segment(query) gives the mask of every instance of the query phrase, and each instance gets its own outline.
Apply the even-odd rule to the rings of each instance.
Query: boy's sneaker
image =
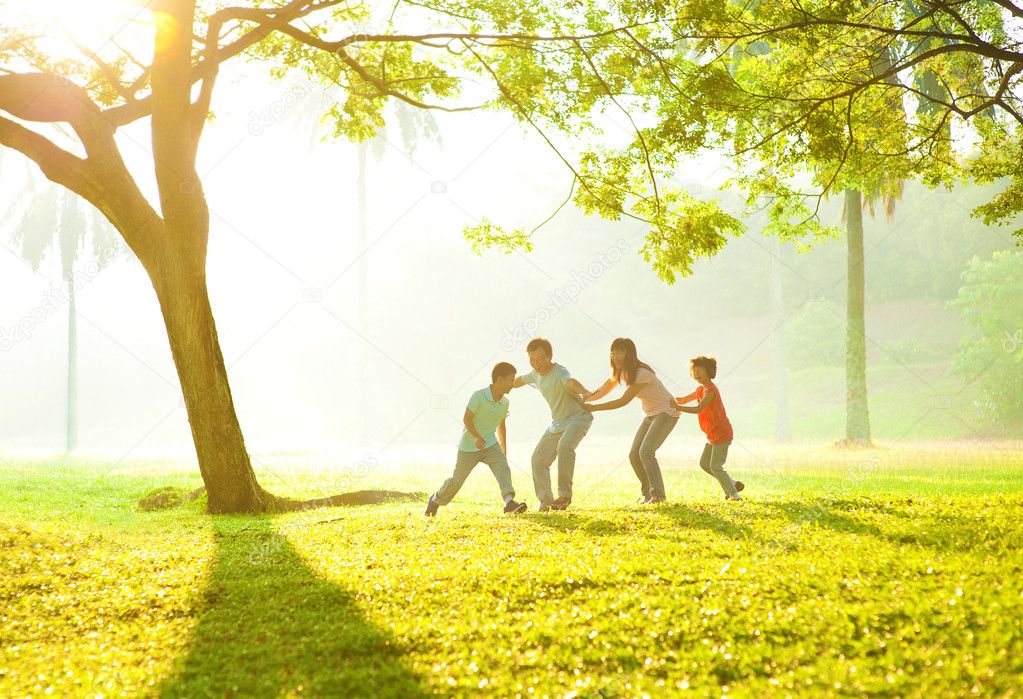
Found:
[[[440,506],[436,500],[435,495],[431,495],[428,501],[425,512],[425,516],[430,517],[435,516]]]
[[[737,492],[741,492],[745,487],[744,483],[740,481],[734,481],[735,488]]]
[[[540,512],[546,512],[551,511],[552,507],[550,504],[541,504],[538,508],[539,513]]]
[[[734,496],[728,495],[725,496],[726,501],[742,501],[741,497],[737,495]]]
[[[507,502],[504,507],[504,512],[506,513],[517,514],[526,511],[527,507],[525,502],[520,503],[512,499]]]
[[[570,503],[572,499],[563,497],[559,497],[551,504],[550,508],[553,510],[566,510]]]
[[[666,501],[666,498],[661,498],[649,497],[644,500],[644,504],[648,505],[653,504],[662,503]]]
[[[641,495],[636,501],[637,504],[646,504],[649,499],[649,496],[643,495]]]

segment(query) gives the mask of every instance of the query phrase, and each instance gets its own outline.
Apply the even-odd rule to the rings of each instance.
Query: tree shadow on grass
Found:
[[[838,511],[848,506],[826,501],[819,500],[806,503],[800,502],[764,502],[765,506],[779,511],[795,524],[814,524],[825,527],[837,532],[871,536],[881,538],[885,538],[879,527],[875,525],[862,523]]]
[[[689,507],[681,503],[661,503],[652,507],[657,513],[670,519],[680,528],[689,529],[705,529],[735,539],[747,540],[754,536],[753,530],[749,526]]]
[[[267,517],[251,518],[251,524],[239,532],[235,517],[213,518],[217,541],[216,558],[200,612],[201,616],[186,656],[178,662],[174,672],[157,691],[159,696],[176,697],[280,696],[293,694],[345,697],[426,697],[415,675],[402,661],[402,650],[388,634],[370,623],[362,615],[352,594],[313,574],[286,538],[277,533]]]
[[[529,513],[518,516],[524,519],[563,532],[580,532],[590,536],[656,536],[656,532],[649,528],[633,526],[639,519],[652,518],[655,513],[670,518],[677,526],[676,531],[687,529],[706,529],[735,539],[749,539],[753,533],[750,527],[704,512],[689,508],[684,505],[663,503],[655,506],[634,511],[636,518],[613,520],[589,516],[578,511],[571,511],[564,513]]]
[[[627,522],[617,521],[588,516],[577,512],[566,513],[540,512],[534,513],[530,512],[518,515],[519,518],[566,533],[573,532],[580,532],[590,536],[625,536],[638,533],[636,529],[629,526]]]
[[[885,505],[881,506],[866,504],[858,500],[818,500],[806,503],[792,502],[774,502],[765,504],[781,511],[792,521],[798,524],[815,524],[839,532],[870,536],[897,546],[915,546],[948,553],[976,552],[980,547],[986,547],[993,553],[1006,554],[1009,532],[992,531],[992,522],[980,522],[970,517],[944,513],[925,515],[912,515],[908,512]],[[893,518],[891,523],[880,525],[862,523],[842,512],[865,509]]]

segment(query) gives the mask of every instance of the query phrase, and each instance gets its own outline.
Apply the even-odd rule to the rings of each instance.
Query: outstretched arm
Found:
[[[583,406],[585,410],[590,412],[616,409],[629,403],[642,389],[647,384],[634,383],[626,389],[624,393],[620,398],[600,404],[593,405],[589,404]]]
[[[709,390],[704,396],[702,400],[694,407],[688,407],[679,405],[679,410],[686,413],[693,414],[699,414],[713,399],[716,394],[714,390]]]
[[[526,384],[521,376],[517,376],[514,381],[512,387],[515,388],[523,387]]]
[[[565,384],[570,391],[581,397],[587,396],[590,392],[589,390],[582,386],[582,384],[577,380],[573,378],[569,378]]]
[[[612,377],[606,381],[597,389],[584,397],[584,402],[588,401],[597,400],[605,396],[619,383]]]
[[[695,391],[683,397],[676,397],[675,400],[680,406],[685,404],[696,399],[697,395],[696,391]]]

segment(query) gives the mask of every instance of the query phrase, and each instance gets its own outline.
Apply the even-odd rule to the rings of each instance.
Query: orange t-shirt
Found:
[[[701,429],[707,436],[708,442],[713,445],[724,444],[733,441],[733,430],[726,413],[720,391],[716,385],[711,382],[711,387],[715,394],[712,400],[698,415],[698,421]],[[696,398],[699,403],[708,390],[701,384],[696,390]]]

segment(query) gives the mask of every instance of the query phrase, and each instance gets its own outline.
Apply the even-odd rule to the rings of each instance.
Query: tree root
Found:
[[[425,493],[385,490],[362,490],[325,497],[305,500],[295,500],[278,496],[260,488],[261,508],[253,513],[280,513],[310,510],[328,507],[374,505],[390,502],[423,500],[427,497]],[[166,486],[152,491],[141,498],[138,504],[139,510],[147,512],[173,508],[188,502],[194,501],[206,492],[204,486],[190,492],[171,486]]]
[[[268,511],[275,512],[290,512],[317,509],[327,507],[377,505],[389,502],[422,500],[426,498],[426,494],[417,492],[407,492],[387,490],[360,490],[326,497],[303,500],[294,500],[277,496],[264,492],[271,499],[268,503]]]

